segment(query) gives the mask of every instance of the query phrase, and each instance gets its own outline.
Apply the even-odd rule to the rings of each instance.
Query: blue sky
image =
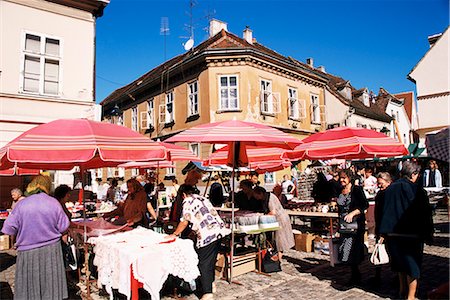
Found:
[[[340,76],[351,81],[352,85],[357,88],[367,87],[377,93],[379,88],[383,87],[392,93],[414,90],[414,84],[405,78],[429,48],[427,36],[442,32],[449,26],[449,0],[336,0],[332,1],[320,0],[275,1],[263,0],[197,0],[193,10],[195,46],[207,39],[208,16],[215,18],[228,23],[228,30],[240,37],[247,24],[253,31],[253,36],[260,43],[286,56],[291,56],[303,62],[309,57],[313,57],[315,66],[323,65],[329,73]],[[130,82],[160,64],[164,62],[164,37],[160,35],[161,17],[168,17],[170,33],[167,37],[166,55],[168,59],[184,52],[183,45],[189,35],[184,26],[190,23],[189,13],[189,0],[112,0],[104,12],[104,16],[97,20],[97,90],[96,101],[100,102],[116,89]]]

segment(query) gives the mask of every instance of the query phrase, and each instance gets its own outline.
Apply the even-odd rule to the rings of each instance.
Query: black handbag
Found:
[[[280,272],[281,270],[281,264],[279,260],[278,251],[273,248],[271,244],[267,242],[269,246],[266,250],[266,252],[262,260],[262,271],[266,273]]]
[[[353,234],[357,232],[358,228],[357,217],[353,218],[352,222],[346,222],[344,219],[345,215],[343,216],[341,216],[339,220],[339,228],[338,232],[340,233],[347,234]]]

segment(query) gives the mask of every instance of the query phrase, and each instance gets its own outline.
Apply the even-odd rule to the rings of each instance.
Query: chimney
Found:
[[[221,31],[223,29],[228,32],[227,27],[227,23],[221,21],[216,19],[212,19],[210,22],[209,31],[209,36],[211,37],[215,35]]]
[[[442,35],[442,33],[438,33],[440,34],[436,34],[434,35],[428,36],[428,40],[429,42],[431,48]]]
[[[319,66],[317,69],[322,72],[325,73],[326,73],[325,67],[323,66]]]
[[[245,39],[249,44],[253,44],[253,40],[252,31],[249,27],[250,26],[246,26],[246,28],[243,32],[243,39]]]
[[[308,65],[313,68],[314,67],[313,64],[313,58],[307,58],[306,61],[307,65]]]

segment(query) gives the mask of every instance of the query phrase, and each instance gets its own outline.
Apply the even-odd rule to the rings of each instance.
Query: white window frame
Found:
[[[131,129],[135,131],[138,131],[138,110],[137,106],[135,106],[131,108]]]
[[[170,167],[166,168],[166,174],[167,176],[171,176],[176,175],[176,168],[174,167]]]
[[[306,118],[306,111],[305,100],[301,99],[298,98],[298,90],[297,88],[289,87],[288,90],[288,118],[294,120],[302,120]]]
[[[189,145],[190,149],[194,154],[195,155],[199,157],[200,157],[200,143],[190,143]]]
[[[21,41],[21,50],[19,88],[19,93],[40,95],[56,97],[60,97],[63,86],[62,82],[63,74],[62,64],[63,50],[63,39],[59,37],[30,31],[23,31]],[[39,60],[39,84],[38,91],[26,91],[24,82],[25,80],[25,65],[26,57],[34,58]],[[58,63],[58,75],[57,82],[58,88],[56,93],[45,93],[45,61],[53,61]],[[26,39],[27,35],[32,35],[40,38],[40,46],[39,52],[35,52],[26,50]],[[46,54],[45,49],[47,39],[57,40],[59,43],[59,55]]]
[[[139,174],[139,169],[135,168],[132,168],[131,171],[131,177],[133,177],[133,178],[138,176]]]
[[[175,111],[174,104],[174,92],[173,90],[165,94],[165,118],[164,123],[167,124],[174,122],[174,109]],[[169,112],[169,106],[173,107],[171,112]]]
[[[273,102],[272,85],[272,81],[264,79],[260,79],[260,105],[261,113],[270,114],[274,114],[273,109]]]
[[[124,124],[124,116],[122,112],[118,117],[117,115],[117,125],[119,125],[123,126]]]
[[[310,95],[311,107],[311,123],[316,124],[320,124],[321,122],[321,113],[320,108],[319,95],[311,93]]]
[[[199,105],[200,107],[199,98],[199,81],[197,80],[193,82],[192,82],[187,85],[188,91],[188,100],[187,98],[188,106],[188,117],[192,116],[199,115]]]
[[[239,76],[236,74],[231,74],[227,75],[219,75],[218,80],[218,92],[219,106],[218,106],[220,111],[235,111],[240,109],[239,92]],[[229,92],[233,89],[237,90],[236,91],[236,107],[232,107],[231,104],[231,92]],[[222,104],[222,90],[226,90],[227,92],[227,96],[228,102],[226,107],[225,108]],[[231,87],[230,82],[230,78],[232,78],[233,77],[237,78],[236,79],[236,85],[235,87]],[[221,83],[222,79],[223,78],[227,78],[227,85],[226,87],[222,87]]]
[[[148,129],[152,127],[153,126],[154,128],[154,99],[151,99],[147,101],[147,111],[141,112],[141,128],[144,129]]]

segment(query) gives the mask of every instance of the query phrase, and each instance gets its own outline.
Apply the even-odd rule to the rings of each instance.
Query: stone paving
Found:
[[[345,283],[349,280],[349,269],[345,266],[329,267],[329,256],[312,253],[307,253],[290,250],[285,253],[285,257],[282,262],[282,272],[272,274],[271,277],[249,272],[234,279],[241,284],[230,284],[221,280],[216,281],[217,290],[215,294],[215,299],[225,300],[240,299],[262,299],[266,300],[279,299],[375,299],[379,298],[388,299],[397,299],[397,286],[396,275],[386,266],[382,266],[382,282],[377,288],[373,283],[375,269],[367,260],[361,264],[360,269],[362,273],[362,281],[359,286],[351,288],[346,287]],[[429,291],[449,282],[449,260],[450,256],[449,239],[449,217],[447,209],[438,209],[434,218],[436,231],[433,245],[426,245],[424,250],[423,275],[419,282],[418,299],[427,299]],[[0,299],[11,299],[14,288],[15,250],[0,251]],[[80,295],[85,291],[82,285],[75,286],[72,282],[70,288],[71,299],[81,299]],[[100,296],[97,289],[93,287],[92,299],[110,299],[106,296]],[[190,300],[198,299],[195,295],[189,295],[185,299]],[[173,299],[166,295],[163,300]],[[147,299],[143,293],[140,298]]]

